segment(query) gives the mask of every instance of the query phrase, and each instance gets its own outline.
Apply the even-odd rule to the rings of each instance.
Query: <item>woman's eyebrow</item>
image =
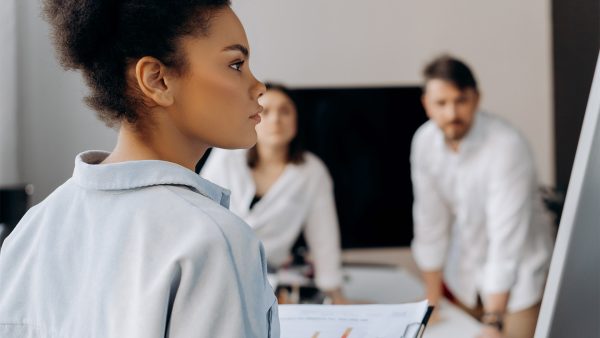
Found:
[[[224,48],[223,51],[238,51],[242,53],[245,57],[245,58],[249,58],[249,52],[248,48],[240,44],[233,44],[235,45],[231,45]]]

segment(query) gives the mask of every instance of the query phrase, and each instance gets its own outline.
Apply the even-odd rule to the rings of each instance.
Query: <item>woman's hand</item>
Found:
[[[340,288],[338,288],[333,290],[325,291],[325,293],[330,300],[331,300],[331,304],[338,305],[347,305],[352,303],[351,301],[344,296]]]

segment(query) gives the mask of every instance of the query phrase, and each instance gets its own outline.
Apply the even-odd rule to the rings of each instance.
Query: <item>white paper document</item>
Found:
[[[416,338],[422,322],[427,312],[428,306],[427,300],[417,303],[393,305],[388,304],[368,305],[279,305],[281,331],[281,338]]]

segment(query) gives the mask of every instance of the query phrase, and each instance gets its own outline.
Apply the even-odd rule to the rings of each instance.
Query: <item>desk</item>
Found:
[[[384,304],[413,302],[424,299],[425,291],[421,281],[414,274],[418,271],[408,249],[379,249],[377,250],[359,250],[345,251],[343,255],[345,279],[343,290],[345,295],[351,299],[380,303]],[[469,338],[476,337],[480,330],[480,324],[474,319],[452,304],[446,301],[441,301],[440,308],[441,321],[427,328],[424,335],[425,338],[435,338],[462,337]],[[353,266],[348,264],[377,264],[380,266]]]

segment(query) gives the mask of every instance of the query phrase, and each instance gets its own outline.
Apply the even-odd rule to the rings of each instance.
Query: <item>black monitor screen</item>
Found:
[[[294,90],[300,116],[300,123],[307,149],[318,155],[326,164],[334,180],[336,200],[341,231],[343,248],[353,248],[403,246],[409,245],[412,238],[412,204],[413,200],[409,161],[411,140],[414,133],[427,119],[421,103],[421,89],[417,87],[389,87],[385,88],[302,89]]]
[[[0,246],[1,246],[5,238],[25,214],[29,207],[30,197],[33,191],[33,187],[30,185],[20,186],[0,187]]]

